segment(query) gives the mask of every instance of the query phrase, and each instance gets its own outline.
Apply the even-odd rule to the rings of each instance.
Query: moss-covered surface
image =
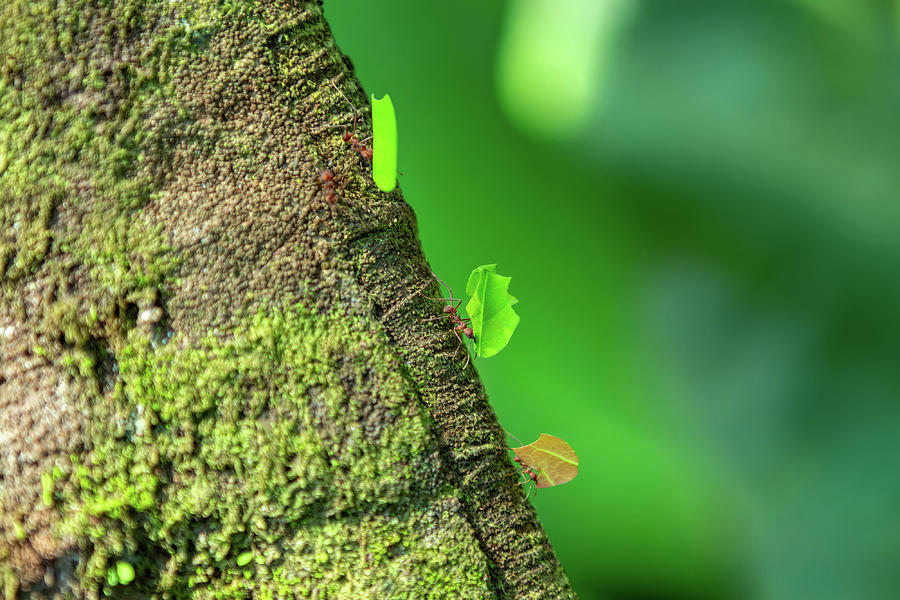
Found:
[[[398,374],[386,345],[371,343],[380,336],[377,325],[339,315],[318,316],[298,308],[288,314],[277,310],[256,314],[225,343],[210,335],[194,348],[177,334],[162,345],[135,331],[118,354],[119,373],[112,401],[96,408],[87,435],[95,443],[85,462],[77,457],[48,477],[45,493],[65,516],[58,531],[90,540],[90,555],[79,577],[83,588],[102,587],[107,595],[139,593],[164,597],[244,598],[249,585],[255,597],[381,597],[414,595],[478,597],[484,593],[488,579],[486,562],[447,481],[419,475],[439,471],[436,443],[429,441],[429,419],[419,409],[408,382]],[[108,584],[108,572],[124,559],[137,574],[126,590]]]
[[[0,447],[11,449],[0,458],[0,572],[6,597],[220,597],[409,598],[571,597],[571,591],[529,504],[523,504],[498,426],[473,369],[451,355],[456,342],[441,322],[419,322],[438,307],[426,297],[431,281],[416,236],[414,217],[397,192],[381,194],[371,181],[367,162],[340,137],[356,120],[360,139],[369,128],[364,95],[334,44],[317,2],[17,0],[0,4]],[[338,88],[360,108],[355,120]],[[335,174],[331,190],[319,174],[324,168]]]

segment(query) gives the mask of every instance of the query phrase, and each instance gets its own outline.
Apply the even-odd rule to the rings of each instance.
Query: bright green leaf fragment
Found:
[[[579,460],[574,451],[568,443],[558,437],[542,433],[537,441],[522,447],[512,448],[518,458],[522,460],[538,473],[536,488],[544,488],[562,484],[568,482],[577,475]]]
[[[236,562],[238,566],[244,566],[248,564],[252,560],[253,554],[250,550],[242,553],[237,557]]]
[[[466,291],[471,298],[466,306],[466,311],[471,320],[471,325],[475,339],[475,348],[478,355],[486,358],[495,355],[506,346],[520,319],[511,306],[518,301],[506,291],[512,278],[496,274],[496,264],[479,266],[473,270],[468,281]]]
[[[42,473],[42,495],[43,501],[46,506],[53,506],[53,494],[54,484],[52,475],[49,471]]]
[[[116,574],[120,583],[124,585],[127,585],[134,580],[135,574],[134,570],[131,564],[126,561],[118,561],[116,565]]]
[[[109,586],[114,586],[118,585],[119,581],[115,568],[109,567],[107,571],[107,582]]]
[[[373,180],[382,191],[388,192],[396,188],[397,172],[397,129],[395,112],[390,96],[386,93],[383,99],[377,100],[373,93],[371,97],[372,103],[373,138]]]

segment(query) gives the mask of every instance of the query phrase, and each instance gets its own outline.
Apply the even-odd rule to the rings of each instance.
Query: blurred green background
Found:
[[[888,0],[682,0],[678,2],[622,0],[530,0],[441,2],[328,0],[324,9],[341,49],[350,56],[368,93],[390,93],[398,112],[402,193],[417,213],[420,235],[431,266],[460,296],[472,267],[492,262],[511,277],[521,323],[506,351],[476,363],[503,426],[527,443],[544,431],[565,438],[580,453],[580,476],[565,486],[541,490],[532,501],[581,599],[650,600],[900,599],[900,202],[900,2]]]

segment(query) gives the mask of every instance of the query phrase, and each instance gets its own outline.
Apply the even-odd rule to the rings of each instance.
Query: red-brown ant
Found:
[[[326,198],[329,203],[334,204],[335,200],[334,175],[331,170],[327,169],[320,170],[320,178],[322,183]]]
[[[359,152],[362,157],[368,161],[371,161],[373,154],[373,149],[362,143],[372,138],[370,137],[362,141],[357,138],[356,135],[350,132],[345,132],[342,136],[343,141],[350,143],[355,151]]]
[[[523,501],[527,501],[533,489],[536,489],[539,473],[537,472],[522,459],[516,455],[513,460],[521,467],[520,475],[524,478],[519,483],[519,485],[525,485],[529,483],[533,484],[528,490]],[[507,434],[521,444],[524,444],[518,438],[504,429]]]
[[[456,350],[457,353],[463,344],[463,339],[460,335],[460,332],[466,337],[474,342],[475,338],[474,333],[470,325],[471,318],[461,318],[458,314],[457,310],[462,301],[461,299],[455,299],[451,288],[432,272],[433,276],[448,289],[450,298],[437,298],[438,300],[447,301],[449,304],[443,307],[443,315],[420,320],[422,321],[431,321],[445,319],[449,319],[453,326],[452,330],[460,342]],[[470,355],[467,348],[466,355],[466,363],[463,368],[469,365]]]
[[[521,475],[528,477],[522,479],[524,480],[519,482],[519,485],[523,485],[529,483],[529,481],[535,485],[528,489],[525,499],[526,501],[530,495],[532,490],[536,488],[539,474],[523,460],[516,456],[513,460],[521,466]]]
[[[353,150],[357,152],[367,161],[371,161],[373,154],[373,149],[364,143],[371,139],[371,136],[361,140],[355,135],[358,111],[343,92],[332,81],[331,83],[337,92],[343,97],[350,107],[354,115],[352,131],[345,131],[342,135],[342,140],[346,143],[351,144]]]
[[[329,204],[334,205],[339,191],[343,191],[348,183],[346,178],[342,178],[343,182],[340,186],[336,186],[337,176],[328,168],[319,170],[319,176],[321,184],[321,188],[325,195],[325,198]],[[340,197],[344,203],[350,206],[361,206],[346,196]],[[363,210],[370,211],[362,204]]]

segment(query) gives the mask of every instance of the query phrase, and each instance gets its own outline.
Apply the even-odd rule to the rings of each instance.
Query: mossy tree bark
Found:
[[[12,0],[0,5],[0,365],[0,570],[7,598],[72,597],[569,598],[573,593],[507,458],[504,439],[473,367],[465,364],[445,321],[420,321],[442,310],[417,238],[414,216],[397,191],[383,194],[372,185],[368,163],[340,137],[355,119],[338,89],[360,108],[368,104],[347,60],[338,52],[316,1]],[[359,138],[367,136],[368,120],[364,111],[357,120]],[[335,173],[333,185],[321,181],[323,168]]]

